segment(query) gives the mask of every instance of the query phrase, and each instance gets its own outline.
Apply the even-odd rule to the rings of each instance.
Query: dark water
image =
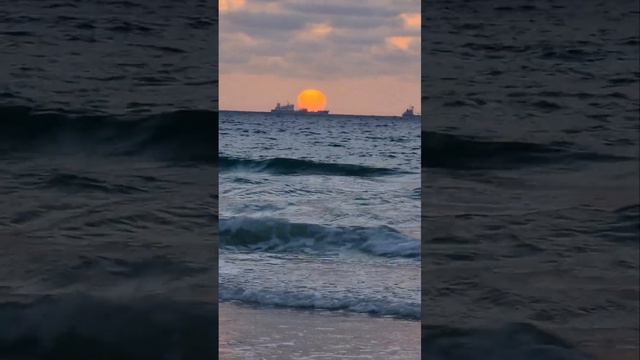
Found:
[[[4,358],[77,358],[198,359],[215,356],[215,329],[216,229],[215,155],[205,144],[216,144],[214,118],[217,57],[215,3],[210,1],[3,1],[0,10],[0,122],[0,195],[0,355]],[[638,330],[638,54],[638,3],[634,1],[455,1],[424,2],[423,171],[423,352],[428,359],[584,358],[583,351],[607,358],[636,358]],[[301,163],[308,174],[392,176],[387,165],[319,166],[317,160]],[[223,158],[238,166],[266,168],[268,173],[291,175],[291,162],[278,160],[241,161]],[[414,261],[409,256],[386,256],[395,261]],[[287,253],[286,242],[274,248]]]
[[[216,5],[210,1],[4,1],[0,9],[0,64],[5,71],[0,72],[0,312],[0,359],[198,359],[215,358],[217,330],[216,280],[217,158],[216,67]]]
[[[639,6],[637,1],[552,1],[432,1],[423,3],[423,135],[422,140],[423,192],[423,354],[427,359],[579,359],[591,354],[602,359],[637,358],[639,327],[638,283],[640,212],[638,159],[639,151]]]
[[[298,309],[317,309],[383,315],[416,320],[420,317],[420,122],[389,117],[319,116],[283,116],[263,113],[220,112],[220,300],[266,307],[274,306]]]
[[[10,1],[2,0],[0,4],[0,40],[3,45],[0,51],[0,100],[61,110],[66,113],[72,111],[113,114],[132,113],[153,114],[181,109],[217,109],[217,3],[206,0],[189,0],[178,2],[171,0],[148,1],[138,0],[94,0],[80,1],[50,0],[38,1],[26,0]]]

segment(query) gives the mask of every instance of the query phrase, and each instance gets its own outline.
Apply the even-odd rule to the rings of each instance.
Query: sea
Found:
[[[640,4],[634,0],[596,1],[494,1],[423,1],[422,236],[422,345],[423,359],[638,359],[639,326],[640,201],[639,194],[640,79],[639,42]]]
[[[381,346],[386,334],[379,333],[375,318],[403,320],[392,324],[419,335],[421,278],[420,270],[421,126],[419,119],[406,120],[399,117],[328,115],[301,115],[221,111],[219,130],[220,208],[219,299],[222,305],[226,303],[257,309],[276,318],[279,314],[274,309],[296,310],[285,313],[291,318],[312,312],[320,325],[330,329],[342,317],[350,320],[363,314],[373,319],[352,331],[375,335],[381,344],[368,343],[368,349],[357,349],[347,340],[341,345],[351,350],[337,354],[324,349],[319,350],[325,357],[360,356],[363,350],[374,353],[365,357],[376,359],[419,359],[419,337],[407,345],[407,352],[390,355]],[[221,349],[230,348],[228,358],[282,358],[274,355],[281,349],[273,344],[271,352],[247,346],[246,342],[227,342],[221,343]],[[272,334],[287,330],[275,328],[265,331]],[[289,354],[299,350],[294,342]],[[328,344],[332,335],[330,331],[325,337]],[[311,350],[302,353],[310,357]]]
[[[92,0],[0,0],[0,243],[0,357],[4,359],[200,359],[217,357],[218,298],[236,338],[222,339],[230,358],[267,358],[279,343],[285,354],[303,342],[306,358],[369,351],[368,357],[414,359],[421,318],[423,359],[638,359],[640,201],[638,191],[639,26],[640,6],[636,0],[515,0],[433,0],[423,2],[422,140],[419,125],[381,118],[282,119],[263,114],[221,113],[220,133],[232,134],[236,142],[218,144],[216,3],[208,0]],[[218,170],[223,181],[236,181],[233,189],[217,182]],[[281,139],[279,146],[267,149],[269,138]],[[218,270],[218,230],[222,236]],[[415,155],[414,148],[421,148],[421,164]],[[262,149],[249,155],[243,148]]]
[[[214,359],[217,354],[217,112],[216,3],[211,1],[99,1],[46,0],[42,1],[0,1],[0,175],[0,359]]]

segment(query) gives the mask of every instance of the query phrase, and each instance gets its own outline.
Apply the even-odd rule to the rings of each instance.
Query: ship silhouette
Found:
[[[404,119],[413,119],[420,118],[420,115],[414,113],[414,108],[413,106],[409,106],[402,114],[401,117]]]
[[[314,111],[309,111],[303,108],[304,109],[295,110],[294,105],[287,102],[287,105],[282,105],[278,102],[275,108],[271,109],[271,113],[278,114],[284,114],[307,115],[328,115],[330,111],[326,110]]]

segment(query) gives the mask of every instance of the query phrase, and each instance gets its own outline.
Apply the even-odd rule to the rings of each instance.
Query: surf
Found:
[[[373,256],[407,258],[419,260],[420,254],[420,241],[407,236],[388,226],[366,227],[355,226],[343,227],[304,223],[297,223],[275,218],[234,217],[220,219],[219,228],[221,246],[234,249],[271,252],[295,252],[324,254],[351,251],[367,254]]]
[[[0,106],[0,116],[3,120],[3,130],[0,134],[0,153],[9,154],[20,152],[81,152],[109,156],[144,156],[159,160],[186,162],[204,162],[213,163],[217,162],[218,126],[218,112],[204,110],[183,110],[154,114],[145,116],[90,114],[80,112],[47,110],[23,106]]]
[[[382,176],[407,173],[397,169],[342,163],[330,163],[310,160],[276,157],[278,158],[258,159],[246,159],[233,157],[221,156],[218,163],[223,171],[237,171],[264,172],[276,175],[319,175],[342,176],[365,177]]]

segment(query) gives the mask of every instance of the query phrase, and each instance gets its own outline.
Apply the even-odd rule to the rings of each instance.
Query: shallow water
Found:
[[[327,314],[358,313],[407,319],[413,322],[420,318],[420,125],[418,121],[408,121],[397,118],[338,116],[280,116],[264,113],[222,112],[220,124],[220,301],[256,306],[260,309],[279,308],[305,310],[322,309]],[[250,356],[277,358],[277,353],[256,353]],[[350,347],[345,353],[357,356],[359,350]],[[328,327],[332,316],[320,317]],[[420,349],[417,341],[412,349]],[[294,347],[292,351],[307,351]]]
[[[305,311],[283,308],[271,309],[226,303],[220,304],[220,358],[229,360],[260,359],[299,359],[344,358],[394,360],[420,359],[420,327],[418,322],[384,317],[375,317],[347,312],[333,312],[317,310]],[[379,332],[384,327],[384,336]]]

